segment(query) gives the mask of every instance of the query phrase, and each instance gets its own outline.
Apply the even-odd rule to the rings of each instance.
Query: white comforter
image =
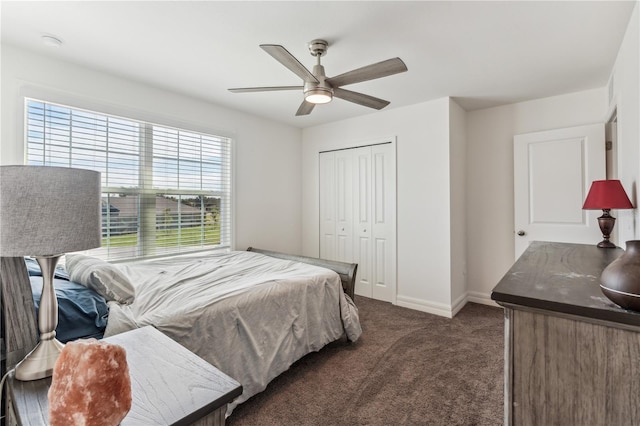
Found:
[[[278,259],[251,252],[232,252],[139,262],[118,266],[130,278],[136,289],[135,301],[129,306],[110,301],[110,312],[105,337],[139,327],[152,325],[241,383],[244,391],[228,408],[227,415],[240,403],[265,389],[269,382],[306,354],[320,349],[328,343],[338,339],[345,333],[349,340],[356,341],[361,333],[357,308],[342,290],[339,276],[330,270],[297,262]]]

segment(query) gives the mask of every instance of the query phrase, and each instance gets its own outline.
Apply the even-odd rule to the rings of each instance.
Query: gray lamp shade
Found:
[[[99,172],[82,169],[42,166],[0,166],[0,256],[12,257],[23,256],[48,256],[90,249],[101,246],[101,181]]]

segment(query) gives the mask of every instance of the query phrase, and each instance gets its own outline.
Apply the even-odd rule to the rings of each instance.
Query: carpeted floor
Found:
[[[468,303],[452,320],[361,297],[356,297],[364,334],[356,343],[334,342],[316,353],[309,354],[272,382],[266,390],[237,407],[227,421],[230,426],[259,425],[501,425],[503,420],[503,309]]]

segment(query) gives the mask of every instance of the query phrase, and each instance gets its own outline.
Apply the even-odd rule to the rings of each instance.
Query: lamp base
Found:
[[[55,268],[61,255],[52,255],[50,256],[37,256],[36,259],[42,271],[43,285],[38,314],[38,326],[40,334],[40,340],[36,347],[15,367],[15,379],[22,381],[32,381],[52,376],[54,367],[64,345],[55,338],[56,334],[55,330],[58,323],[58,306],[53,283]]]
[[[597,218],[598,222],[604,240],[597,244],[597,248],[616,248],[616,245],[609,241],[610,235],[613,229],[615,224],[616,218],[610,215],[610,209],[603,209],[603,215]]]
[[[599,248],[617,248],[617,246],[609,241],[610,240],[604,240],[597,244],[598,249]]]
[[[15,366],[15,379],[22,381],[32,381],[52,376],[55,364],[64,346],[61,342],[54,338],[47,340],[41,340],[35,348],[21,361]]]

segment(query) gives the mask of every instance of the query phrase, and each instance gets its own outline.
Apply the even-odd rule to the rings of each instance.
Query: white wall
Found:
[[[397,304],[446,316],[451,316],[451,258],[450,233],[451,225],[449,179],[449,98],[443,98],[433,101],[376,113],[342,121],[309,128],[303,130],[302,166],[303,202],[303,251],[305,255],[317,256],[319,252],[318,231],[319,227],[318,184],[318,155],[320,151],[361,145],[387,137],[395,137],[397,153]]]
[[[608,89],[604,88],[471,112],[467,114],[468,149],[467,202],[469,212],[467,217],[468,233],[467,244],[469,301],[486,302],[492,289],[514,262],[513,169],[513,135],[517,134],[607,121],[616,105],[618,116],[618,176],[636,207],[640,201],[640,25],[639,6],[636,4],[613,70],[614,92],[612,103],[608,102]],[[616,211],[618,237],[616,243],[623,246],[626,240],[640,238],[640,209],[632,210],[620,210]]]
[[[618,136],[617,155],[618,175],[633,204],[637,207],[640,200],[640,59],[640,7],[637,3],[618,54],[612,75],[613,79],[613,95],[608,109],[617,108],[618,126]],[[633,210],[619,210],[616,215],[617,219],[618,245],[624,247],[624,241],[640,238],[640,208]]]
[[[469,300],[489,304],[490,292],[514,262],[513,155],[513,136],[517,134],[603,122],[606,114],[606,88],[592,90],[469,112],[467,114],[467,239],[468,273],[467,280]]]
[[[24,160],[23,119],[23,98],[25,94],[71,105],[191,129],[212,132],[233,137],[235,141],[235,164],[236,248],[241,249],[252,246],[294,253],[301,252],[301,188],[299,167],[301,130],[211,104],[202,101],[68,63],[42,56],[2,44],[1,61],[1,79],[2,89],[1,112],[2,125],[0,147],[0,164],[22,164]]]
[[[453,315],[463,307],[467,297],[467,284],[466,280],[467,270],[467,234],[466,217],[469,211],[466,202],[466,176],[467,172],[466,155],[467,145],[466,122],[466,112],[451,99],[449,105],[450,172],[450,201],[451,227],[450,231],[451,245],[451,302]]]

